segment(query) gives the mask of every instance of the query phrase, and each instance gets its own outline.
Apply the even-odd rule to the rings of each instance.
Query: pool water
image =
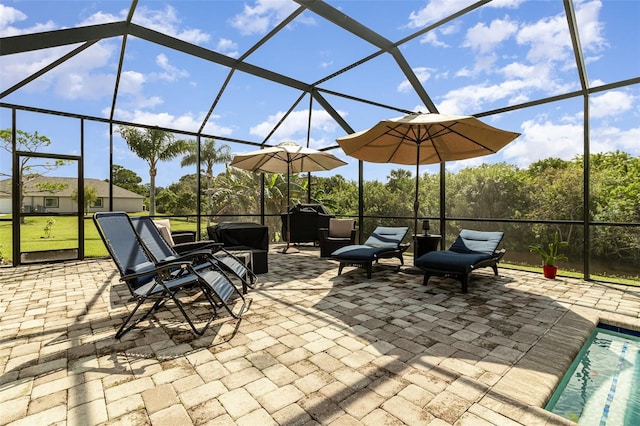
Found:
[[[545,409],[582,425],[631,425],[635,426],[640,425],[640,338],[639,333],[620,329],[600,324],[591,335],[563,378],[547,405]]]

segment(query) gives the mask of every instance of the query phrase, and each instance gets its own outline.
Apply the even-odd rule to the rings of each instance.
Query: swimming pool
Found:
[[[546,406],[545,409],[582,425],[640,425],[640,333],[599,324],[573,362]]]

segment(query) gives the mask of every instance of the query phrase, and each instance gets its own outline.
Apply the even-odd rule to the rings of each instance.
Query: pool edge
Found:
[[[559,319],[541,336],[521,358],[517,360],[505,375],[491,387],[479,403],[482,405],[491,404],[497,412],[521,424],[572,425],[577,424],[544,408],[569,367],[595,328],[601,323],[640,332],[640,318],[628,315],[606,312],[593,308],[587,308],[571,304]]]

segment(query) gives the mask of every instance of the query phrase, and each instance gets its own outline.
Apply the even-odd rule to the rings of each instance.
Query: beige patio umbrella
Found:
[[[229,165],[251,171],[287,174],[287,213],[289,212],[290,194],[290,174],[295,173],[330,170],[348,164],[330,153],[303,147],[293,142],[283,142],[278,145],[246,153],[236,154]],[[290,221],[289,214],[287,214],[287,233],[286,237],[287,245],[282,252],[287,253],[297,252],[296,248],[290,247]]]
[[[358,159],[371,162],[416,165],[416,176],[414,210],[414,234],[417,234],[417,228],[419,173],[419,165],[466,159],[492,154],[497,152],[521,134],[502,130],[486,124],[472,116],[463,116],[428,113],[426,114],[413,114],[381,121],[369,129],[338,138],[337,141],[346,154]]]

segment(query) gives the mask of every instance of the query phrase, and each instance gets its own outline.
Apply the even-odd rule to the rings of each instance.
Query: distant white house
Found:
[[[50,212],[65,213],[78,211],[77,203],[71,198],[78,188],[78,180],[73,178],[42,176],[26,183],[26,194],[23,199],[23,207],[25,212]],[[113,211],[136,212],[143,211],[143,205],[144,197],[138,194],[117,186],[113,186]],[[94,189],[98,197],[89,208],[89,212],[109,211],[109,183],[98,179],[84,178],[84,186]],[[12,213],[12,190],[11,179],[0,180],[0,214]],[[44,183],[67,185],[62,189],[55,192],[49,192],[37,186]]]

